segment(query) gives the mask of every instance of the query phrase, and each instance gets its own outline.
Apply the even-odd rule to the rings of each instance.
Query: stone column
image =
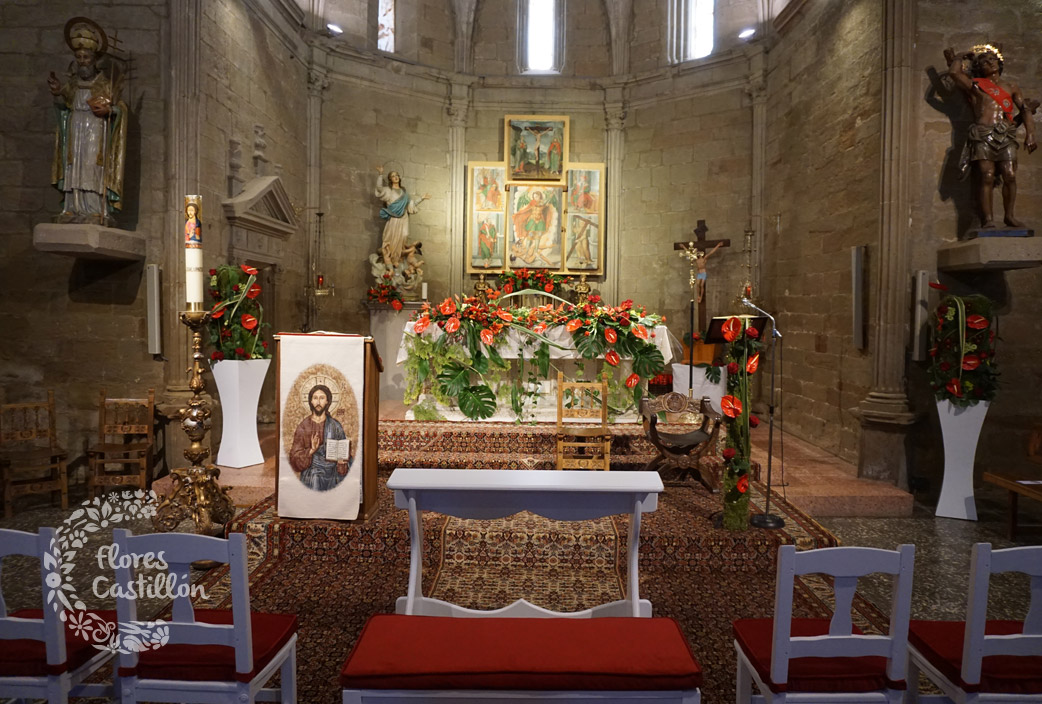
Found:
[[[916,420],[909,406],[905,372],[911,278],[908,237],[911,208],[909,188],[915,158],[912,125],[916,103],[914,70],[915,0],[884,0],[884,47],[881,153],[880,236],[876,252],[878,260],[878,278],[873,287],[878,296],[873,316],[875,332],[873,350],[873,388],[859,406],[862,428],[858,467],[860,477],[888,480],[907,490],[908,442],[909,426]]]
[[[169,25],[170,41],[167,152],[169,156],[168,201],[164,232],[160,233],[163,255],[163,323],[164,349],[168,360],[164,368],[165,392],[156,400],[159,413],[167,420],[164,433],[164,452],[166,468],[188,465],[182,453],[190,445],[175,416],[191,396],[186,369],[190,366],[190,331],[178,319],[180,311],[185,310],[185,260],[183,242],[177,234],[183,231],[183,195],[200,193],[199,168],[200,138],[199,110],[184,108],[199,105],[200,85],[198,61],[202,21],[201,0],[171,0]],[[212,255],[217,248],[219,228],[212,227],[204,231],[204,251]],[[204,212],[211,212],[210,221],[216,223],[220,205],[204,200]]]
[[[466,211],[464,202],[466,171],[466,131],[470,100],[470,89],[468,84],[453,82],[451,86],[451,93],[447,112],[450,124],[449,135],[449,151],[450,181],[448,217],[448,230],[451,244],[447,282],[449,289],[445,294],[450,295],[468,291],[463,263],[465,255],[464,231]],[[441,293],[430,292],[436,297],[441,298]]]
[[[605,111],[606,141],[605,147],[606,163],[606,244],[604,296],[607,301],[617,305],[624,293],[621,289],[620,273],[622,266],[621,235],[620,219],[621,215],[622,172],[625,136],[624,130],[627,113],[622,88],[608,88],[606,92]]]
[[[630,40],[633,10],[633,0],[615,0],[606,3],[611,41],[612,76],[625,74],[629,71],[630,57]]]
[[[759,289],[764,251],[764,204],[766,200],[767,118],[767,98],[766,65],[764,52],[758,47],[750,59],[750,82],[745,90],[751,102],[752,118],[752,136],[750,211],[749,227],[755,232],[751,245],[753,249],[752,260],[752,270],[749,275],[755,291]]]
[[[456,33],[455,40],[455,70],[460,73],[472,73],[472,41],[474,21],[477,0],[453,0],[453,6],[455,18]]]

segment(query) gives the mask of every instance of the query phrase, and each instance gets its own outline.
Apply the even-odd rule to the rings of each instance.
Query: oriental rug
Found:
[[[339,703],[338,673],[366,619],[372,614],[393,612],[396,598],[406,593],[409,555],[406,513],[398,509],[380,477],[380,512],[366,524],[280,519],[274,513],[272,497],[246,510],[228,527],[249,536],[251,572],[251,601],[253,610],[298,614],[300,621],[298,648],[298,681],[301,702]],[[736,667],[730,624],[735,618],[771,615],[777,545],[790,542],[808,548],[836,545],[835,538],[806,515],[772,495],[772,510],[787,520],[785,530],[732,533],[714,528],[711,517],[721,500],[698,486],[670,487],[660,496],[658,510],[644,516],[640,548],[641,596],[650,600],[656,615],[677,618],[706,673],[705,701],[732,700]],[[425,514],[424,594],[476,608],[497,608],[522,597],[549,609],[569,611],[624,597],[628,518],[616,517],[580,522],[561,522],[523,513],[505,519],[477,521]],[[802,616],[828,616],[832,610],[826,582],[807,577],[796,584],[795,613]],[[229,606],[226,574],[217,569],[205,578],[209,606]],[[885,627],[884,615],[860,597],[855,603],[855,618],[868,632]],[[754,512],[763,502],[763,486],[754,484]]]

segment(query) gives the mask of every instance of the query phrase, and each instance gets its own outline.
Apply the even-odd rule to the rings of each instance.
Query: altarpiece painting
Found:
[[[565,116],[509,115],[505,117],[505,132],[504,141],[508,173],[510,181],[562,181],[568,154],[569,118]]]

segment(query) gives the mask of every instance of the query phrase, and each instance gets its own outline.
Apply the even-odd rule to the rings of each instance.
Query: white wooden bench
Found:
[[[409,512],[411,556],[407,595],[398,599],[395,613],[371,617],[341,672],[344,704],[461,700],[474,701],[529,701],[563,698],[572,701],[679,702],[694,704],[700,701],[701,670],[675,620],[651,618],[652,603],[639,597],[638,549],[641,515],[657,508],[657,497],[664,487],[657,473],[601,472],[539,470],[444,470],[396,468],[387,485],[394,491],[396,506]],[[557,520],[588,520],[616,514],[629,514],[627,598],[576,612],[554,612],[521,599],[500,609],[483,612],[422,595],[422,511],[432,511],[462,518],[487,519],[510,516],[524,510]]]

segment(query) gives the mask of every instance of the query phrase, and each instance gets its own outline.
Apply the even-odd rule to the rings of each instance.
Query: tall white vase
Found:
[[[263,463],[264,459],[259,442],[257,430],[257,411],[260,393],[271,359],[254,359],[250,360],[225,360],[212,363],[212,369],[222,409],[223,425],[220,449],[216,459],[218,465],[239,468]]]
[[[990,402],[979,402],[973,406],[959,407],[946,400],[937,401],[944,447],[944,471],[942,487],[935,516],[977,521],[977,514],[974,501],[973,472],[976,449],[979,436]]]

